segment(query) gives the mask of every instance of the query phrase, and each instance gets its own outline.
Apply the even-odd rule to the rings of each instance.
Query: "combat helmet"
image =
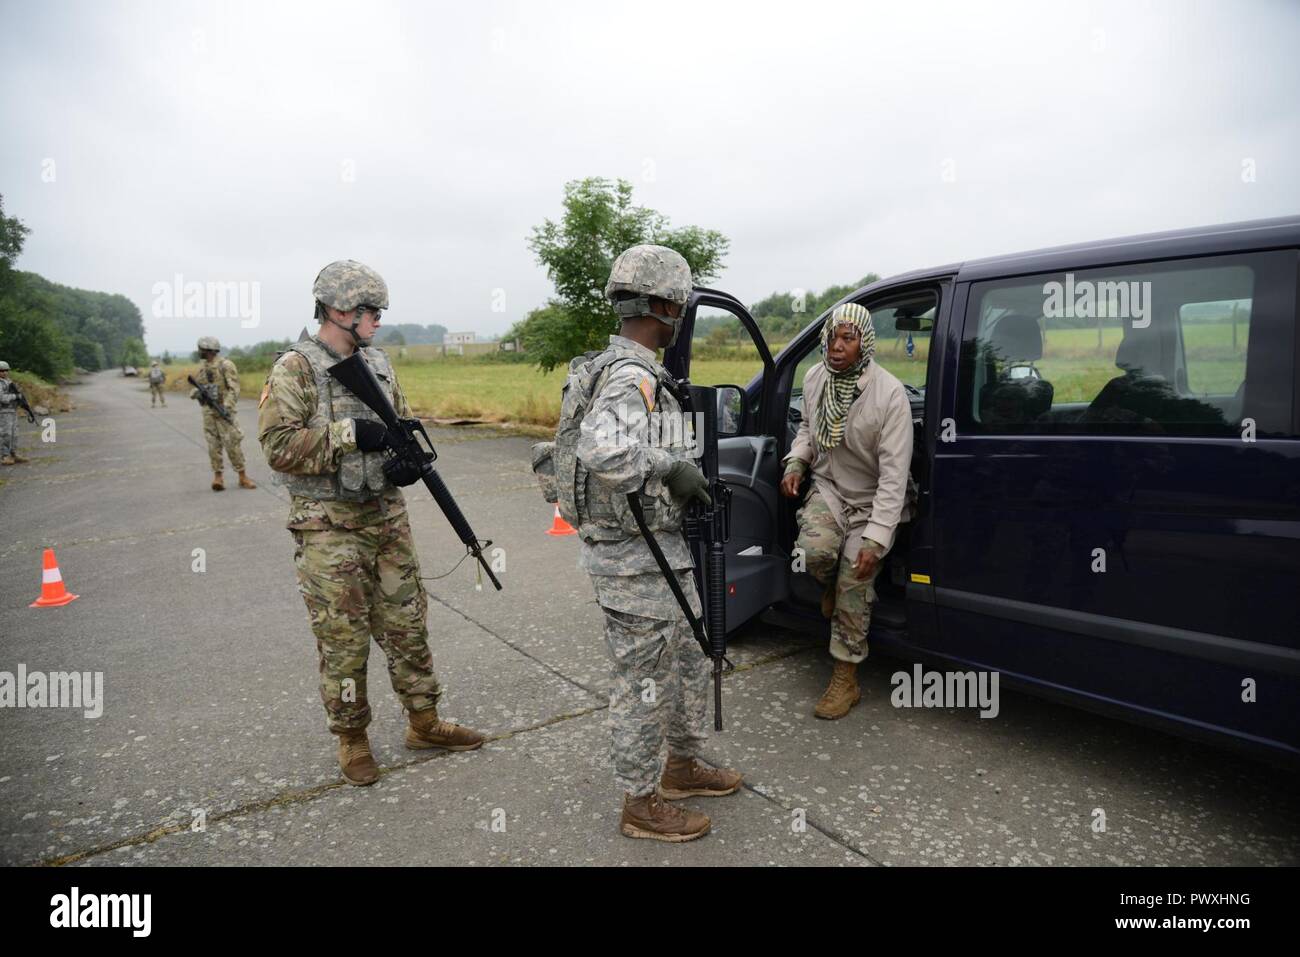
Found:
[[[0,361],[0,371],[9,371],[11,366],[5,361]]]
[[[675,343],[681,325],[681,321],[693,284],[689,265],[679,253],[667,247],[650,244],[642,244],[628,248],[615,259],[604,293],[621,319],[651,316],[673,327],[673,336],[670,345]],[[677,318],[657,315],[651,311],[649,298],[658,298],[677,303],[683,309]]]
[[[215,337],[209,336],[203,336],[198,339],[197,344],[198,351],[210,350],[218,352],[221,350],[220,343]]]
[[[321,270],[313,285],[313,294],[315,301],[348,314],[363,304],[377,309],[386,309],[389,303],[387,284],[376,271],[361,263],[353,260],[331,262]],[[359,316],[354,318],[351,326],[335,323],[350,332],[357,345],[364,345],[356,330],[359,325]],[[332,322],[323,310],[318,310],[318,319]]]

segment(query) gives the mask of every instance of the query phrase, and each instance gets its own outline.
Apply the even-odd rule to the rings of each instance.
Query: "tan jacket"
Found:
[[[859,396],[848,409],[844,440],[832,452],[820,455],[814,439],[818,401],[828,373],[822,362],[811,367],[805,376],[803,388],[803,418],[786,463],[796,460],[812,466],[814,490],[825,498],[842,529],[847,529],[845,554],[855,554],[866,537],[890,549],[899,522],[911,518],[907,497],[913,446],[912,415],[905,388],[899,380],[876,362],[871,360],[858,379]]]

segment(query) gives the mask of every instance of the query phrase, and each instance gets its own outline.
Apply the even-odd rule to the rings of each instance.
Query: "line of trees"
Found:
[[[34,273],[18,271],[13,268],[30,230],[16,217],[6,217],[0,195],[0,357],[14,366],[52,381],[69,377],[76,367],[91,371],[123,365],[148,365],[148,355],[143,341],[144,327],[139,309],[127,298],[121,295],[71,288],[50,281]]]

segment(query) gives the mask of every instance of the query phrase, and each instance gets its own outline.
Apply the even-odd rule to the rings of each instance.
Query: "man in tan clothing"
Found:
[[[800,528],[795,554],[802,552],[808,571],[827,587],[822,612],[832,619],[830,650],[835,666],[828,688],[813,711],[818,718],[842,718],[862,697],[857,681],[857,664],[868,656],[867,639],[875,579],[901,520],[906,520],[906,500],[913,441],[911,409],[903,384],[874,360],[875,333],[868,310],[857,303],[835,306],[822,331],[823,361],[808,370],[803,385],[804,409],[800,428],[786,461],[781,494],[797,498],[803,475],[811,468],[813,482],[797,516]]]

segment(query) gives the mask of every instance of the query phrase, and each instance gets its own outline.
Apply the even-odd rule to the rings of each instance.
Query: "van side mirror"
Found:
[[[732,385],[716,385],[718,433],[720,437],[739,435],[743,414],[743,392],[740,387]]]

